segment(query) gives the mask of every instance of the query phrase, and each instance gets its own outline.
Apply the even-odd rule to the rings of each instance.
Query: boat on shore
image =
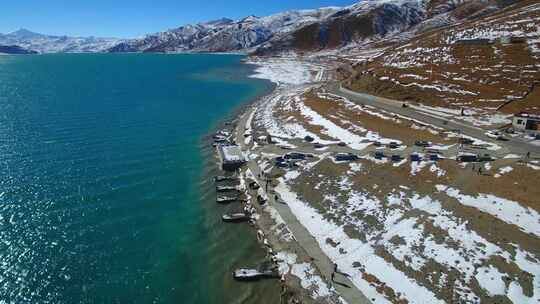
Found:
[[[216,186],[216,191],[219,192],[225,192],[240,191],[240,189],[238,187],[234,186]]]
[[[230,181],[238,181],[238,177],[232,176],[215,176],[214,179],[215,182]]]
[[[249,220],[251,218],[245,213],[231,213],[229,214],[225,214],[222,216],[222,220],[225,222],[244,222]]]
[[[217,197],[216,200],[217,203],[221,203],[222,204],[234,202],[240,199],[236,196],[224,196],[222,197]]]
[[[278,272],[274,270],[262,270],[243,268],[242,268],[235,270],[233,273],[233,278],[238,281],[254,281],[262,279],[266,279],[279,278],[280,276]]]

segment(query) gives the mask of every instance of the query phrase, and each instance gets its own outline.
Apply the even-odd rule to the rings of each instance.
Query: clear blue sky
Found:
[[[24,28],[37,32],[48,34],[63,34],[77,36],[135,37],[154,32],[176,27],[188,23],[194,23],[226,17],[235,19],[250,15],[263,16],[286,10],[349,5],[356,2],[355,0],[194,0],[190,1],[182,0],[24,0],[5,0],[0,6],[0,33],[5,33]]]

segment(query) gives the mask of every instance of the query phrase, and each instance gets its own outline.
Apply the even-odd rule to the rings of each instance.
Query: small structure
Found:
[[[501,44],[506,45],[511,44],[524,43],[527,41],[526,37],[518,36],[501,36],[500,39]]]
[[[461,45],[489,45],[493,43],[493,40],[489,39],[479,38],[472,38],[468,39],[463,39],[456,41],[456,44]]]
[[[219,145],[218,148],[219,155],[222,165],[222,169],[228,171],[234,171],[243,165],[246,161],[239,147],[234,145]]]
[[[527,131],[531,131],[535,132],[540,133],[540,115],[523,112],[516,114],[513,118],[512,125],[515,129],[520,130]]]

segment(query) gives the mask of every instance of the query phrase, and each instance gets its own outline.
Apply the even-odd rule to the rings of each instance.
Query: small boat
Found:
[[[237,181],[238,179],[237,177],[231,176],[215,176],[214,179],[215,182],[228,181]]]
[[[237,191],[241,191],[235,186],[216,186],[216,191],[218,192],[222,192]]]
[[[242,269],[238,269],[233,272],[233,277],[235,280],[242,281],[253,281],[261,279],[278,278],[279,278],[279,273],[276,273],[278,272],[272,270],[268,270],[260,271],[256,269],[252,269],[240,268]]]
[[[238,200],[238,197],[231,197],[225,196],[223,197],[217,197],[216,200],[217,203],[223,203],[221,204],[233,202]]]
[[[225,214],[222,216],[222,220],[225,222],[244,222],[249,220],[250,218],[247,214],[243,213],[233,213],[229,214]]]

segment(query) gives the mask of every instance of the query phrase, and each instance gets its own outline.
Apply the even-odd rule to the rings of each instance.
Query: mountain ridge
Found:
[[[306,53],[337,49],[351,45],[360,45],[390,38],[403,39],[420,32],[443,26],[451,25],[466,19],[488,14],[517,1],[516,0],[366,0],[357,2],[347,7],[327,7],[305,10],[292,10],[262,17],[252,15],[236,20],[225,18],[193,24],[187,24],[179,27],[133,39],[58,36],[38,34],[25,29],[4,35],[0,34],[0,45],[17,45],[23,48],[35,50],[41,53],[66,52],[153,52],[168,53],[191,52],[230,52],[260,55],[277,55],[285,53]]]
[[[216,25],[209,22],[182,26],[175,29],[148,35],[144,38],[127,40],[107,51],[114,52],[240,52],[258,55],[272,55],[291,52],[297,53],[312,52],[343,47],[353,43],[378,40],[410,31],[414,29],[419,32],[442,26],[446,26],[477,15],[491,13],[516,1],[510,0],[365,0],[346,7],[332,7],[309,10],[288,11],[264,17],[249,16],[245,18]]]

